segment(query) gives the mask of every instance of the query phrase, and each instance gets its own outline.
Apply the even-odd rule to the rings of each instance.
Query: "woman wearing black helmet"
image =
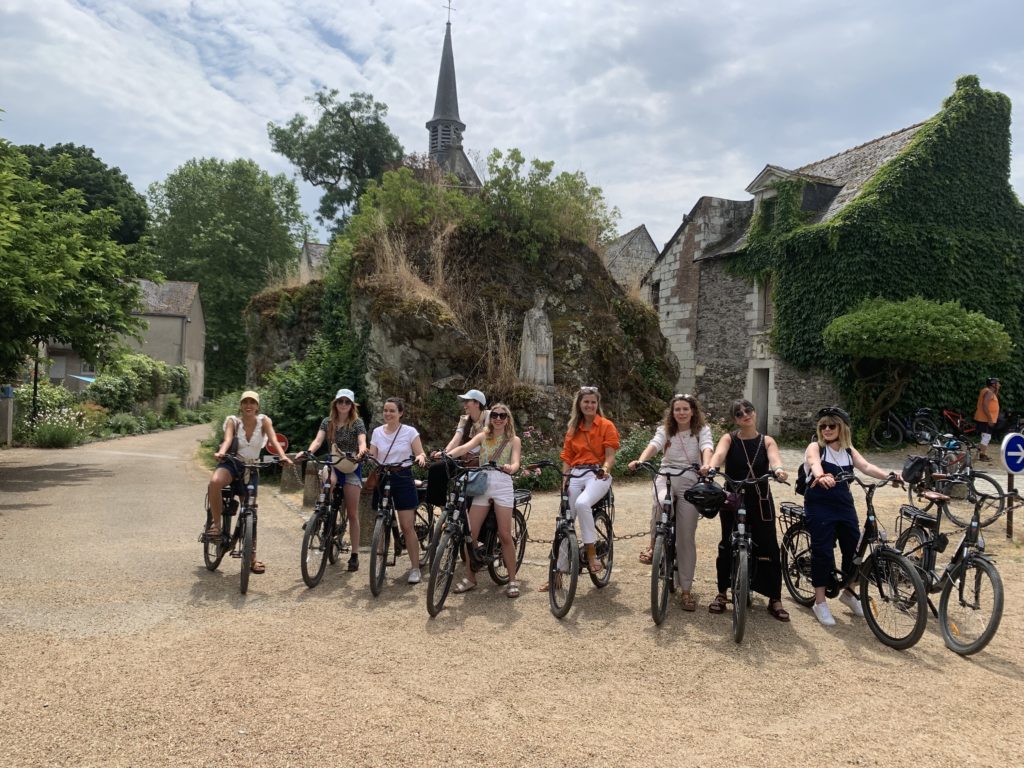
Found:
[[[838,599],[857,616],[863,617],[863,610],[850,585],[854,571],[853,561],[860,534],[859,525],[852,495],[848,483],[837,483],[835,475],[856,469],[867,475],[880,479],[888,477],[890,473],[870,463],[851,445],[850,416],[840,407],[833,406],[820,409],[816,416],[816,439],[809,444],[805,452],[805,470],[808,482],[805,498],[806,521],[811,540],[812,584],[815,590],[814,614],[823,626],[832,626],[836,623],[826,599],[826,591],[833,583],[835,566],[834,549],[837,539],[841,550],[844,587]]]

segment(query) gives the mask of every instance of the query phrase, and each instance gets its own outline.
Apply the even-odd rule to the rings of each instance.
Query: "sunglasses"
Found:
[[[833,423],[821,423],[817,426],[822,430],[829,429],[837,429],[839,424]]]
[[[491,418],[497,420],[501,420],[509,418],[509,413],[500,412],[491,412]]]
[[[733,414],[735,418],[741,418],[745,416],[753,414],[755,411],[755,409],[751,407],[740,407],[735,410]]]
[[[598,394],[598,387],[594,386],[581,386],[579,390],[580,394]]]
[[[693,399],[693,396],[689,394],[677,394],[679,393],[673,395],[673,399],[678,400],[689,400]]]
[[[335,401],[337,404],[352,405],[352,401],[343,398]]]

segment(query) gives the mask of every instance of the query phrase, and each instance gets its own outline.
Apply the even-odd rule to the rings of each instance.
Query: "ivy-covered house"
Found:
[[[972,406],[983,375],[1003,375],[1023,383],[1021,357],[1022,256],[1024,252],[1024,211],[1010,185],[1010,101],[1004,94],[983,90],[975,76],[964,76],[935,117],[794,170],[767,164],[746,189],[753,199],[738,201],[703,196],[686,216],[645,277],[641,287],[657,310],[661,327],[681,365],[677,391],[694,391],[714,416],[725,416],[731,399],[747,396],[758,408],[761,428],[775,434],[807,433],[813,413],[823,404],[845,401],[852,384],[847,361],[827,352],[820,340],[823,327],[867,297],[901,299],[917,295],[943,301],[955,300],[1002,323],[1017,345],[1011,360],[995,371],[969,366],[936,368],[917,378],[905,394],[915,404]]]

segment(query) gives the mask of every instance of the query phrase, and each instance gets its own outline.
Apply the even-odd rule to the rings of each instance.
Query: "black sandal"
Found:
[[[708,607],[709,613],[716,614],[721,614],[725,612],[728,601],[727,594],[720,592],[715,597]]]

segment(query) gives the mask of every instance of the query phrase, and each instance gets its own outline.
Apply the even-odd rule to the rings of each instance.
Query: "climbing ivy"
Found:
[[[1024,210],[1009,184],[1011,101],[1003,94],[982,89],[976,76],[963,76],[937,115],[923,123],[901,153],[883,165],[863,186],[858,196],[827,222],[810,224],[800,207],[805,180],[793,179],[778,183],[772,222],[755,215],[744,252],[733,259],[729,271],[753,278],[773,274],[775,318],[773,345],[778,356],[800,369],[823,369],[833,374],[841,390],[851,401],[858,386],[847,356],[821,344],[823,328],[866,298],[878,297],[898,301],[915,296],[942,302],[955,301],[1002,324],[1011,339],[1022,339]],[[972,403],[985,376],[998,375],[1010,381],[1024,382],[1024,349],[1018,344],[1004,364],[967,363],[936,367],[924,364],[903,395],[912,404],[939,406]],[[1005,399],[1024,400],[1008,388]]]

